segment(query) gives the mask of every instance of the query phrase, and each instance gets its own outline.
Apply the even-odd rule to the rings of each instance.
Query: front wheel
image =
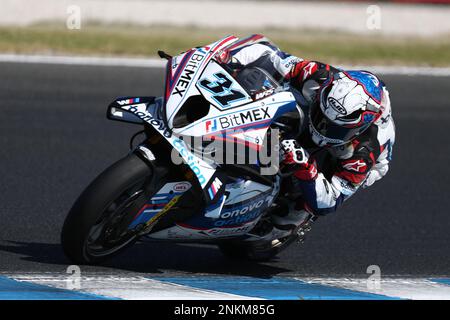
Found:
[[[152,169],[135,154],[130,154],[108,168],[93,181],[85,190],[76,201],[65,220],[61,235],[61,241],[64,252],[71,261],[78,264],[96,264],[115,255],[134,243],[138,239],[137,232],[127,229],[136,213],[145,203],[149,195],[148,187],[152,178]]]

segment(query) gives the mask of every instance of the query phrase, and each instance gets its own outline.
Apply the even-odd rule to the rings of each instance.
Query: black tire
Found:
[[[218,244],[218,246],[223,255],[230,259],[239,260],[257,261],[258,262],[268,261],[272,259],[298,239],[297,229],[292,231],[291,235],[278,239],[275,241],[264,240],[252,241],[237,241],[229,240]],[[252,231],[261,236],[265,235],[272,231],[274,227],[270,217],[273,213],[272,210],[279,213],[284,211],[288,212],[288,203],[283,200],[284,199],[278,198],[278,205],[270,209],[266,217],[269,217],[261,219]]]
[[[131,234],[126,227],[119,230],[121,225],[127,226],[131,222],[132,216],[145,202],[148,197],[148,190],[144,190],[152,177],[152,168],[135,154],[130,154],[109,167],[94,180],[83,192],[75,202],[64,223],[61,235],[61,242],[65,255],[75,264],[96,264],[108,259],[122,251],[134,243],[138,238],[135,232]],[[107,238],[102,245],[102,238],[97,246],[106,246],[104,252],[93,250],[92,234],[96,229],[101,237]],[[108,233],[111,228],[114,233],[119,233],[118,238],[113,241],[107,237],[113,237]],[[119,219],[119,222],[109,221],[104,219]],[[129,199],[125,199],[128,192],[132,194]],[[133,190],[139,188],[143,190],[134,192]],[[117,202],[123,199],[124,203]],[[116,213],[120,211],[120,215]],[[108,243],[107,247],[104,243]]]

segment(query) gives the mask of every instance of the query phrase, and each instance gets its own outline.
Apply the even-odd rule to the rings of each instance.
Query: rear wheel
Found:
[[[311,215],[308,215],[301,224],[286,234],[289,229],[284,230],[285,236],[274,239],[268,239],[267,236],[273,233],[275,227],[271,221],[270,214],[268,214],[265,218],[261,219],[251,233],[267,238],[254,241],[224,241],[218,245],[222,253],[227,257],[233,259],[257,261],[266,261],[270,260],[289,246],[296,241],[303,242],[305,237],[306,232],[310,231],[312,222],[317,219]],[[278,226],[278,230],[275,234],[284,233]],[[275,207],[275,210],[280,207]]]
[[[127,229],[137,211],[145,204],[152,191],[149,187],[153,174],[151,168],[135,154],[130,154],[109,167],[90,184],[75,202],[66,219],[61,234],[62,247],[66,255],[72,262],[80,264],[95,264],[113,256],[134,243],[138,237],[136,231]]]

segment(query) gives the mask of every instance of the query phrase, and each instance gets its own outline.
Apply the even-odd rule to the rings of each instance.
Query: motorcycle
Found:
[[[158,97],[121,97],[109,104],[106,118],[141,125],[144,129],[132,137],[130,152],[99,175],[82,193],[74,204],[65,220],[61,235],[62,247],[67,257],[76,264],[97,264],[121,252],[138,241],[164,241],[216,244],[225,256],[236,259],[269,260],[295,241],[302,239],[313,216],[305,214],[304,221],[296,228],[285,230],[276,228],[272,220],[273,215],[286,214],[292,196],[291,173],[278,169],[268,174],[260,173],[268,167],[258,158],[271,137],[284,138],[298,136],[304,117],[303,112],[290,89],[278,81],[266,70],[255,65],[236,70],[218,61],[217,57],[224,51],[239,47],[241,41],[232,35],[206,46],[194,48],[173,57],[161,51],[159,55],[167,60],[164,96]],[[241,148],[242,154],[250,150],[256,153],[257,159],[250,163],[222,163],[216,160],[217,154],[227,155],[234,154],[233,161],[241,153],[218,147],[208,151],[211,142],[224,142]],[[136,147],[133,142],[141,134],[145,136]],[[275,144],[275,158],[279,157],[279,145]],[[196,144],[191,141],[200,138],[204,140]],[[174,156],[181,160],[175,163]]]

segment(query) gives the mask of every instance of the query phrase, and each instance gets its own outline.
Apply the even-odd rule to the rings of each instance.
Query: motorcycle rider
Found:
[[[262,35],[253,35],[235,43],[218,53],[216,60],[238,70],[245,66],[256,65],[271,72],[276,80],[288,82],[300,106],[307,116],[307,127],[296,140],[286,140],[281,143],[284,153],[283,165],[294,166],[295,184],[302,194],[286,215],[273,215],[272,221],[276,227],[283,230],[292,230],[304,222],[306,212],[318,216],[333,212],[359,189],[368,187],[387,173],[395,139],[395,127],[391,112],[389,93],[384,83],[375,75],[366,71],[345,71],[317,61],[308,61],[283,52]],[[324,164],[318,164],[319,155],[325,150],[328,156]]]

